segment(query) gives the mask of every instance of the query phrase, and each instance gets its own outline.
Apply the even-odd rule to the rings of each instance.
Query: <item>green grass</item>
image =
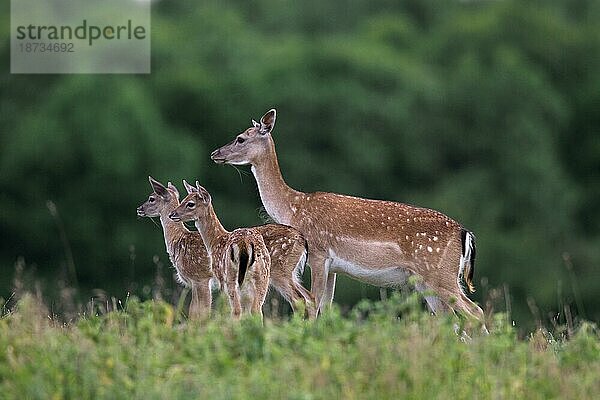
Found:
[[[464,341],[454,333],[453,325],[460,321],[452,317],[432,317],[416,309],[417,298],[401,301],[395,296],[384,302],[362,303],[344,317],[335,307],[313,323],[299,319],[267,319],[264,328],[256,318],[247,318],[237,323],[229,320],[225,310],[217,312],[209,321],[193,322],[181,320],[173,307],[163,302],[130,300],[121,309],[98,316],[82,316],[66,325],[49,318],[47,311],[34,296],[24,295],[13,310],[0,318],[0,399],[164,399],[168,398],[205,399],[380,399],[397,398],[420,399],[446,398],[467,399],[584,399],[600,392],[600,338],[596,326],[582,322],[569,339],[554,339],[550,333],[540,330],[521,340],[502,314],[494,316],[492,334],[485,336],[475,327],[465,327],[473,339]]]

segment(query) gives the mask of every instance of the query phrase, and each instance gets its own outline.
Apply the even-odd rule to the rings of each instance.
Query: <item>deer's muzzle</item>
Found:
[[[224,163],[227,161],[221,154],[221,149],[217,149],[211,153],[211,159],[216,163]]]

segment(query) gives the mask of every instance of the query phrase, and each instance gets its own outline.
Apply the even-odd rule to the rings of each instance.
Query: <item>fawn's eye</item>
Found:
[[[245,142],[245,139],[241,137],[237,137],[237,143],[241,144]]]
[[[195,205],[196,204],[192,201],[188,202],[186,204],[187,209],[188,208],[193,208]]]
[[[151,203],[155,202],[155,198],[153,197],[149,197],[149,202]]]

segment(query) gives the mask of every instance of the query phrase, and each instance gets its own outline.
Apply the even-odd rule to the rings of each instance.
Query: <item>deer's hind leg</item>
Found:
[[[262,321],[263,315],[262,310],[267,294],[269,288],[270,272],[270,258],[265,260],[257,260],[253,266],[253,271],[254,296],[252,308],[252,313],[259,314]],[[266,255],[268,253],[265,248]]]
[[[237,274],[231,277],[232,274],[228,274],[229,278],[227,281],[225,290],[228,296],[229,302],[231,309],[232,317],[235,319],[239,319],[242,313],[242,294],[239,286],[237,282]]]
[[[422,294],[426,302],[428,308],[433,315],[438,315],[445,312],[449,311],[448,306],[431,290],[429,288],[425,283],[421,282],[417,282],[415,285],[415,290],[421,294]]]
[[[308,290],[302,286],[297,275],[297,268],[294,264],[294,268],[290,268],[286,265],[283,269],[283,271],[272,271],[271,276],[271,283],[276,290],[290,305],[294,313],[298,312],[299,303],[300,304],[304,305],[304,310],[309,319],[312,319],[316,317],[316,310],[314,298]]]
[[[256,290],[254,286],[251,282],[245,281],[240,289],[241,297],[241,302],[242,312],[245,314],[249,314],[253,312],[254,308],[254,304],[256,296]]]

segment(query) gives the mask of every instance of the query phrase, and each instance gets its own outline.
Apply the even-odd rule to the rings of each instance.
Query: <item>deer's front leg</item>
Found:
[[[210,285],[210,279],[199,281],[192,284],[191,292],[192,296],[190,305],[189,314],[190,319],[196,319],[205,317],[210,315],[211,310],[212,296]]]
[[[311,269],[311,291],[313,294],[317,307],[317,315],[322,309],[324,297],[327,285],[330,260],[321,253],[313,251],[309,253],[309,265]]]
[[[210,316],[211,311],[212,299],[212,294],[210,284],[211,279],[206,279],[198,282],[198,306],[200,314],[202,317],[206,316]]]
[[[337,274],[332,272],[328,272],[327,281],[324,295],[322,301],[322,303],[323,307],[327,307],[331,306],[334,296],[335,287]]]
[[[199,318],[201,314],[200,306],[199,301],[199,294],[200,288],[198,284],[194,282],[191,287],[191,300],[189,310],[189,318],[193,320]]]

